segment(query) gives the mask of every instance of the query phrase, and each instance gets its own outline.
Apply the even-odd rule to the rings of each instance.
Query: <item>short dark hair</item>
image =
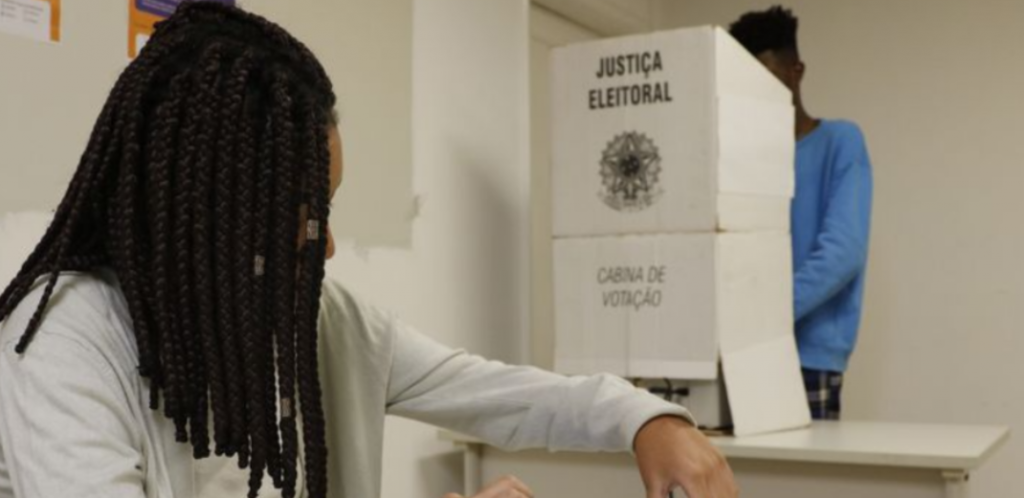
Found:
[[[730,34],[752,54],[756,56],[767,51],[789,52],[794,55],[799,56],[797,44],[798,19],[794,16],[791,10],[778,5],[763,11],[754,11],[743,14],[739,19],[730,25]]]

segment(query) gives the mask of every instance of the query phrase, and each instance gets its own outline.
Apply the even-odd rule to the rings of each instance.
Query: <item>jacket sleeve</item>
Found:
[[[59,496],[126,498],[141,498],[145,496],[140,434],[134,430],[131,406],[111,367],[96,350],[73,339],[40,330],[26,354],[20,355],[14,351],[15,340],[4,344],[0,357],[0,442],[15,497],[44,498]]]
[[[815,241],[811,254],[794,273],[794,312],[796,320],[800,320],[833,297],[858,275],[865,268],[867,257],[872,196],[872,178],[871,167],[861,134],[856,129],[850,133],[837,154],[837,164],[830,182],[827,206],[820,231]]]
[[[684,408],[663,401],[612,375],[566,377],[532,367],[512,366],[485,359],[443,346],[400,322],[394,322],[395,346],[388,396],[389,413],[421,421],[477,437],[495,446],[511,450],[530,448],[547,448],[551,450],[630,451],[635,435],[648,420],[661,415],[675,415],[694,422]]]

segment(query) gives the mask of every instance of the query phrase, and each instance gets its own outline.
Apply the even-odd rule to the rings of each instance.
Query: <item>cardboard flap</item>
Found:
[[[789,89],[781,82],[723,28],[717,27],[713,30],[714,48],[716,54],[715,77],[719,94],[740,95],[776,102],[792,102],[792,95]]]
[[[727,388],[735,435],[744,436],[807,427],[811,422],[794,336],[788,335],[727,353],[723,352],[722,358],[724,379]]]
[[[719,193],[740,194],[771,195],[788,198],[793,197],[795,180],[794,169],[795,160],[794,115],[793,107],[786,103],[739,95],[720,95],[718,99],[718,189]]]
[[[789,235],[784,233],[723,233],[716,238],[717,292],[717,318],[720,346],[723,354],[739,351],[771,341],[779,336],[793,336],[792,274],[791,252]]]
[[[791,199],[786,197],[739,194],[727,194],[723,193],[718,195],[718,231],[727,232],[775,231],[785,233],[790,233],[790,211]]]

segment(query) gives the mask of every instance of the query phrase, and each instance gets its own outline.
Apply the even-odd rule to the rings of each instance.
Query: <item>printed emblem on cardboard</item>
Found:
[[[661,170],[661,158],[657,147],[652,140],[644,134],[633,131],[616,135],[606,146],[600,162],[600,173],[604,190],[598,194],[605,204],[616,211],[625,212],[635,212],[644,210],[656,203],[663,193],[659,181]]]

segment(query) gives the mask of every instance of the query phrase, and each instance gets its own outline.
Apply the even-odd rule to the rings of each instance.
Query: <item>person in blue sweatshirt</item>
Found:
[[[806,68],[797,49],[798,20],[790,10],[775,6],[767,10],[746,13],[730,26],[730,32],[743,46],[792,91],[796,117],[796,190],[791,209],[794,280],[795,333],[811,412],[814,419],[838,419],[841,411],[840,395],[848,362],[856,344],[861,315],[870,226],[872,194],[871,166],[863,135],[858,126],[850,121],[812,118],[805,109],[801,97],[801,82]]]

